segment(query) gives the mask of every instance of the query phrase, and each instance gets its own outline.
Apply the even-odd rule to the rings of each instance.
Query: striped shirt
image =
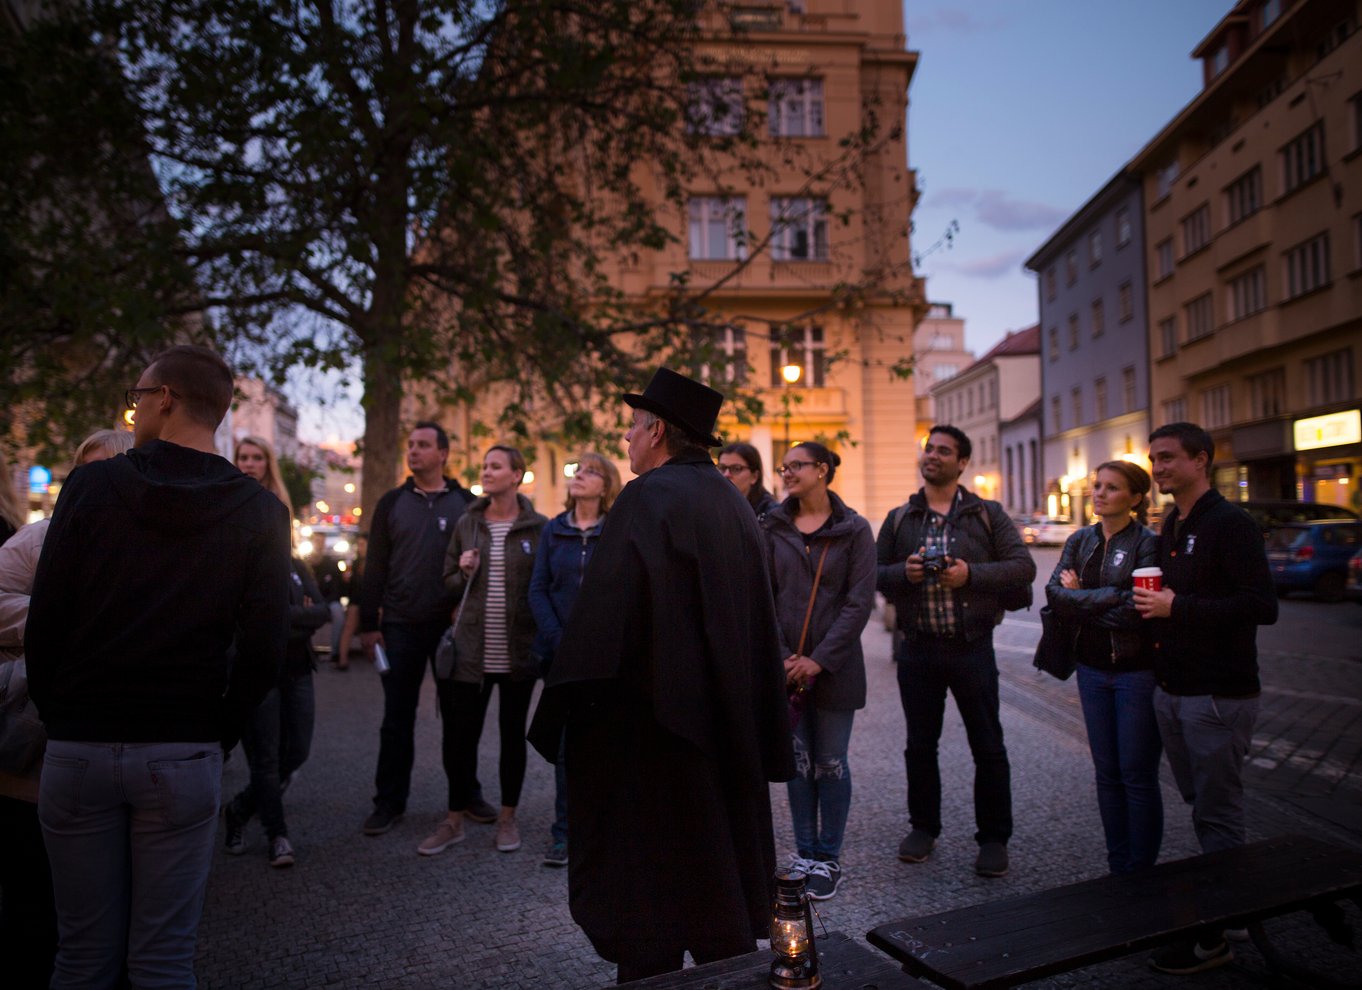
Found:
[[[485,522],[491,534],[488,561],[484,623],[483,670],[484,675],[509,673],[511,669],[507,628],[507,606],[505,558],[507,537],[513,525],[512,521],[500,522]]]

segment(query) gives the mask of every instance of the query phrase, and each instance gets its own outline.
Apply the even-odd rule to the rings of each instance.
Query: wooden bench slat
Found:
[[[1135,876],[1098,878],[1055,889],[877,926],[866,938],[905,964],[915,975],[926,975],[947,986],[966,988],[1004,986],[1115,957],[1186,934],[1206,925],[1241,923],[1291,911],[1322,897],[1340,897],[1362,889],[1362,855],[1310,838],[1289,836],[1209,855],[1171,862]]]

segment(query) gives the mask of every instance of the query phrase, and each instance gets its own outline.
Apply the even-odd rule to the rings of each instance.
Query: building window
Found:
[[[1053,326],[1048,329],[1049,355],[1050,362],[1057,361],[1060,353],[1059,336],[1059,332],[1057,327]]]
[[[1324,134],[1323,123],[1319,122],[1290,142],[1281,149],[1283,193],[1289,193],[1319,175],[1324,169]]]
[[[1161,280],[1172,275],[1174,270],[1173,240],[1169,238],[1160,242],[1156,247],[1156,265],[1157,279]]]
[[[748,372],[746,334],[742,327],[729,325],[709,332],[697,341],[700,346],[701,358],[696,369],[701,380],[709,384],[742,385],[746,383]]]
[[[1074,386],[1071,391],[1071,401],[1073,425],[1077,427],[1082,425],[1084,421],[1082,402],[1082,395],[1081,386]]]
[[[1122,283],[1118,288],[1118,313],[1119,321],[1123,323],[1132,319],[1134,315],[1133,302],[1133,292],[1132,283],[1128,281]]]
[[[1357,214],[1353,219],[1354,263],[1354,271],[1362,271],[1362,214]]]
[[[989,409],[996,409],[998,402],[998,384],[996,379],[990,379],[989,384]]]
[[[1281,12],[1281,0],[1265,0],[1260,9],[1260,31],[1265,29],[1277,20]]]
[[[1236,224],[1257,212],[1262,206],[1262,174],[1260,165],[1255,167],[1225,188],[1227,216],[1229,225]]]
[[[1157,198],[1163,198],[1170,193],[1180,173],[1179,164],[1174,160],[1156,172],[1156,178]]]
[[[1256,420],[1280,416],[1286,411],[1285,396],[1285,372],[1283,368],[1277,368],[1266,372],[1248,377],[1250,396],[1250,419]]]
[[[1352,150],[1356,151],[1362,148],[1362,93],[1349,100],[1349,108],[1352,127]]]
[[[1088,247],[1089,263],[1090,267],[1096,267],[1101,263],[1102,257],[1102,239],[1100,230],[1094,230],[1089,234],[1088,243]]]
[[[823,82],[818,79],[785,79],[773,79],[770,84],[769,103],[769,133],[775,137],[820,137],[824,135],[824,115]]]
[[[1094,386],[1095,417],[1097,422],[1102,422],[1108,418],[1107,392],[1107,382],[1105,377],[1100,377],[1095,380]]]
[[[1117,248],[1126,246],[1132,238],[1133,234],[1129,210],[1123,208],[1116,213]]]
[[[966,390],[966,417],[973,417],[975,410],[975,392],[973,388]]]
[[[1136,385],[1136,371],[1134,365],[1124,368],[1122,373],[1124,406],[1122,412],[1127,413],[1134,412],[1137,406]]]
[[[1161,357],[1171,357],[1176,353],[1178,344],[1176,316],[1171,316],[1159,322],[1159,336],[1161,344]]]
[[[746,239],[745,202],[742,198],[694,197],[689,200],[689,258],[696,260],[736,260],[744,257]]]
[[[1351,348],[1345,348],[1305,361],[1308,403],[1313,406],[1356,400],[1356,396],[1353,390],[1353,356]]]
[[[1199,340],[1211,334],[1214,329],[1214,319],[1212,293],[1206,293],[1190,302],[1184,307],[1184,311],[1187,328],[1187,338],[1188,342]]]
[[[738,78],[720,77],[709,77],[692,82],[688,86],[687,130],[691,133],[716,136],[732,136],[741,132],[744,118],[744,106],[742,80]]]
[[[1265,268],[1260,265],[1233,279],[1228,285],[1228,301],[1231,320],[1238,320],[1259,312],[1266,308]]]
[[[1210,213],[1208,205],[1204,204],[1182,219],[1181,225],[1183,256],[1186,257],[1202,249],[1210,242]]]
[[[1286,298],[1291,299],[1320,288],[1329,282],[1329,248],[1328,233],[1325,232],[1286,252],[1284,256],[1285,268]]]
[[[801,387],[823,387],[825,374],[825,348],[823,327],[815,325],[788,328],[772,338],[771,347],[771,387],[783,388],[788,386],[782,374],[783,367],[793,363],[802,369],[797,385]]]
[[[1227,384],[1202,391],[1202,426],[1208,430],[1223,428],[1229,426],[1231,422],[1231,403],[1230,386]]]
[[[1163,421],[1161,425],[1178,422],[1183,422],[1187,421],[1186,402],[1184,396],[1162,402]]]
[[[1068,319],[1069,350],[1076,349],[1079,345],[1079,339],[1080,335],[1079,326],[1079,319],[1076,313],[1070,315]]]
[[[824,199],[808,198],[773,197],[771,202],[772,240],[772,255],[776,261],[802,260],[826,260],[829,255],[827,205]]]
[[[1103,300],[1097,299],[1092,302],[1091,307],[1091,332],[1093,337],[1097,338],[1102,336],[1104,332],[1104,307]]]
[[[1076,250],[1070,250],[1066,255],[1065,261],[1066,269],[1066,285],[1071,286],[1076,283],[1078,276],[1078,269],[1077,254]]]
[[[1047,301],[1054,301],[1057,294],[1056,275],[1055,268],[1052,266],[1046,270],[1045,275],[1046,297]]]
[[[1056,395],[1051,397],[1051,403],[1052,433],[1062,432],[1063,428],[1062,423],[1062,402],[1060,396]]]
[[[1214,77],[1222,73],[1229,65],[1229,53],[1228,46],[1222,46],[1217,49],[1209,56],[1208,61],[1211,76]]]
[[[933,371],[933,381],[945,381],[955,376],[959,371],[959,365],[951,363],[937,364]]]

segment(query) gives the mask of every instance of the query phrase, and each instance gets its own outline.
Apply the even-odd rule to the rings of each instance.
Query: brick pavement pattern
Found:
[[[290,870],[270,870],[258,826],[249,832],[247,856],[216,855],[201,932],[198,974],[208,988],[591,988],[613,984],[614,967],[597,958],[567,912],[565,871],[540,865],[552,815],[552,769],[532,754],[519,816],[525,846],[511,855],[495,851],[492,826],[468,825],[468,840],[433,858],[416,856],[415,846],[443,814],[444,786],[433,690],[428,681],[416,724],[417,759],[408,814],[389,834],[371,839],[359,834],[370,800],[382,702],[376,674],[362,661],[343,674],[326,667],[317,674],[318,724],[312,757],[286,796],[298,864]],[[896,917],[934,912],[1101,875],[1105,854],[1074,685],[1046,679],[1029,665],[1039,625],[1024,613],[998,629],[1004,723],[1013,769],[1016,833],[1011,844],[1012,872],[998,881],[973,874],[972,761],[958,717],[951,705],[941,748],[944,832],[929,862],[919,865],[900,864],[894,853],[906,826],[903,760],[904,729],[886,631],[874,617],[864,636],[870,691],[869,706],[858,715],[851,748],[854,795],[844,852],[844,880],[837,897],[818,906],[823,923],[863,941],[868,928]],[[1362,835],[1255,789],[1249,808],[1253,838],[1294,829],[1362,848]],[[1182,987],[1189,982],[1149,971],[1143,954],[1027,985],[1037,987]],[[1275,941],[1337,977],[1355,977],[1358,956],[1333,946],[1300,915],[1268,924]],[[1165,769],[1166,832],[1163,859],[1196,853],[1189,817]],[[1235,944],[1236,964],[1195,977],[1195,986],[1217,990],[1255,984],[1263,964],[1254,948]],[[495,717],[490,712],[479,768],[490,799],[496,804]],[[787,854],[792,846],[784,787],[773,788],[778,852]],[[1301,748],[1330,757],[1325,742],[1304,740],[1289,754],[1255,740],[1255,759],[1277,758],[1286,767]],[[245,782],[245,766],[238,753],[227,766],[224,794]],[[1266,726],[1290,693],[1265,694]],[[1354,764],[1335,786],[1357,788]],[[1350,905],[1348,919],[1362,932],[1362,916]]]

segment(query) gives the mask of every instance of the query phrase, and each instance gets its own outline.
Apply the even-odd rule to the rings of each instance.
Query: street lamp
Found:
[[[789,388],[798,382],[802,373],[802,369],[800,365],[793,363],[787,363],[781,369],[781,374],[785,384],[782,399],[784,407],[784,444],[786,452],[788,452],[790,443],[790,398]]]

